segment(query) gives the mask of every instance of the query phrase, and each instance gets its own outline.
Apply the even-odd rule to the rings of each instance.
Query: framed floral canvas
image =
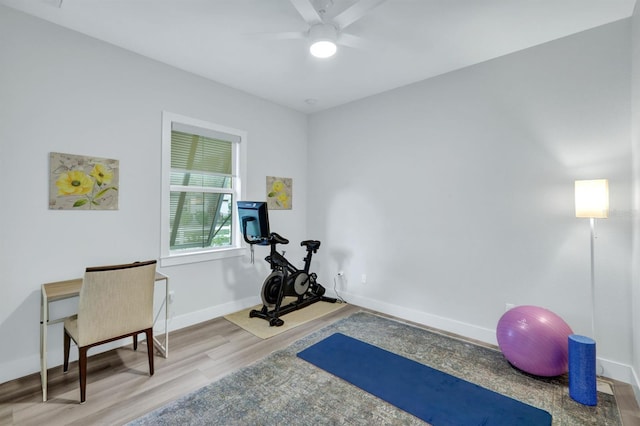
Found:
[[[50,157],[49,194],[49,209],[62,210],[118,210],[118,204],[119,160],[51,152]]]
[[[292,178],[287,178],[267,176],[266,181],[267,205],[269,210],[288,210],[292,209]]]

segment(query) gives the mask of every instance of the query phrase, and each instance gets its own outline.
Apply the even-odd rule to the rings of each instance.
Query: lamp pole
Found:
[[[591,318],[591,326],[593,339],[596,340],[595,329],[595,270],[594,266],[595,260],[594,252],[595,242],[595,218],[591,217],[590,220],[590,249],[591,263],[590,267],[591,281],[591,309],[592,313]]]
[[[593,339],[595,340],[595,239],[595,218],[607,218],[609,211],[609,192],[607,179],[598,179],[596,180],[579,180],[575,181],[575,199],[576,217],[590,219],[590,263],[591,293],[591,331]]]

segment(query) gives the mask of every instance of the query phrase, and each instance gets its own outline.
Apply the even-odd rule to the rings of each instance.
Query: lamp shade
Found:
[[[579,180],[575,181],[575,207],[576,217],[581,218],[607,218],[609,211],[609,200],[608,179],[598,179],[596,180]]]

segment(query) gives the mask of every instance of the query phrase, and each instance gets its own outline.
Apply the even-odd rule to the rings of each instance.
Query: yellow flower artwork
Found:
[[[266,181],[267,205],[269,210],[277,210],[292,209],[292,178],[287,178],[267,176]]]
[[[59,153],[50,153],[49,200],[49,209],[64,210],[118,210],[118,188],[119,166],[118,160]]]

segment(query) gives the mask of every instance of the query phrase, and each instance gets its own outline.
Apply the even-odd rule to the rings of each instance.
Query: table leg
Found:
[[[43,402],[47,402],[47,325],[49,317],[48,310],[48,303],[44,288],[43,287],[41,295],[41,307],[40,330],[40,350],[41,372],[41,381]]]
[[[154,335],[153,338],[154,346],[161,352],[164,358],[168,358],[168,342],[169,334],[168,330],[169,308],[169,278],[165,276],[161,279],[156,280],[165,280],[165,297],[163,302],[164,306],[164,315],[165,313],[164,324],[165,329],[164,333],[165,337],[164,342],[160,342]],[[157,321],[162,311],[162,305],[159,310],[156,314],[154,321],[154,326]]]
[[[166,287],[165,318],[165,350],[164,354],[165,358],[168,358],[168,350],[169,344],[168,346],[169,333],[168,329],[169,309],[169,296],[170,292],[169,287],[169,277],[165,278]]]

